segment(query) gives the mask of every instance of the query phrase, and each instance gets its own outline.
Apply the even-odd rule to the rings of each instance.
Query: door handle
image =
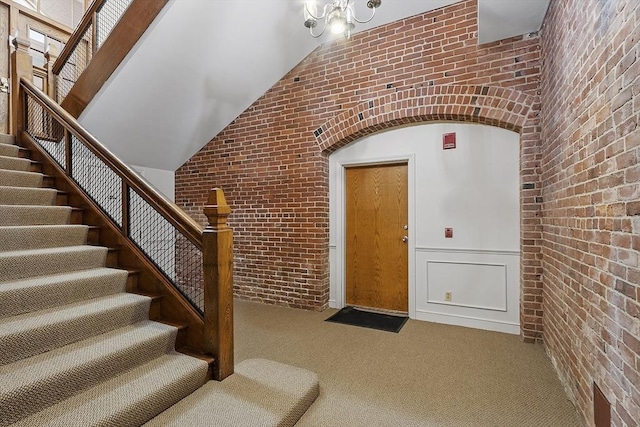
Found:
[[[402,242],[406,243],[408,240],[408,236],[403,236],[402,238]]]

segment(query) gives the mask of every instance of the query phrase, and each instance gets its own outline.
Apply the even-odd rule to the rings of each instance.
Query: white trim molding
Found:
[[[330,252],[331,271],[330,308],[343,308],[346,304],[346,268],[345,264],[346,242],[345,194],[346,176],[346,168],[356,166],[368,166],[398,163],[407,163],[408,183],[408,253],[408,297],[409,317],[415,318],[415,233],[414,229],[415,219],[415,203],[414,199],[415,189],[415,156],[411,154],[400,154],[387,157],[378,157],[359,159],[347,159],[334,163],[337,170],[331,171],[332,166],[330,161],[330,207],[330,236],[329,248]]]
[[[506,264],[480,262],[454,261],[426,260],[427,276],[427,289],[426,302],[429,304],[437,304],[477,309],[482,310],[507,312],[507,297],[508,289],[507,280],[508,280]],[[446,266],[465,266],[469,267],[474,266],[479,268],[484,267],[492,267],[501,269],[501,283],[496,279],[496,283],[500,288],[502,294],[500,299],[493,299],[497,303],[495,307],[491,307],[487,304],[462,303],[458,302],[448,301],[440,299],[435,295],[432,296],[431,289],[432,277],[430,274],[433,269],[429,267],[434,265]],[[452,268],[448,273],[452,275],[456,274],[458,269]]]
[[[489,320],[482,318],[452,314],[445,314],[427,311],[428,310],[417,310],[416,320],[467,327],[486,330],[511,334],[520,334],[520,327],[519,323],[494,320]]]

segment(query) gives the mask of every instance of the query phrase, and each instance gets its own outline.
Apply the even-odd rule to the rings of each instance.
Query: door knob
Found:
[[[403,228],[404,230],[408,230],[408,225],[404,225]]]
[[[406,243],[408,240],[408,236],[403,236],[402,238],[402,242]]]

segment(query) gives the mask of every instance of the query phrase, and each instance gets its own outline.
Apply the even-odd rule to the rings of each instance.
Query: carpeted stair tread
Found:
[[[5,205],[53,205],[56,199],[57,189],[41,188],[15,187],[3,186],[5,187],[0,187],[0,204]]]
[[[64,200],[56,189],[42,188],[44,175],[30,171],[34,168],[32,161],[24,158],[13,137],[0,134],[0,350],[0,426],[140,426],[162,413],[173,414],[168,409],[204,385],[209,368],[207,361],[174,352],[178,328],[150,321],[149,314],[152,298],[126,292],[129,272],[106,267],[108,248],[86,245],[89,226],[68,224],[80,221],[79,213],[66,206],[54,206]],[[254,360],[241,363],[236,369],[236,373],[222,383],[212,382],[177,407],[186,411],[187,417],[169,421],[165,425],[294,425],[318,394],[317,377],[310,372],[269,361]],[[190,407],[199,408],[210,415],[200,420],[192,414]]]
[[[3,238],[0,241],[0,251],[14,251],[57,247],[74,246],[79,246],[87,243],[88,226],[82,225],[42,225],[38,226],[10,226],[0,227],[0,234]]]
[[[210,381],[198,390],[145,425],[145,427],[178,426],[202,427],[209,426],[224,427],[247,426],[278,427],[293,426],[302,416],[319,395],[318,377],[315,373],[299,368],[264,359],[248,359],[235,366],[235,373],[221,382]]]
[[[31,164],[31,160],[29,159],[7,156],[0,155],[0,169],[4,169],[22,171],[29,171]]]
[[[6,134],[1,134],[0,132],[0,143],[5,144],[15,144],[15,136]]]
[[[0,348],[4,349],[0,355],[0,365],[5,365],[25,358],[30,357],[103,333],[134,323],[148,319],[149,308],[151,299],[147,297],[128,293],[122,293],[48,309],[0,319]]]
[[[14,427],[75,426],[116,426],[120,427],[139,426],[178,401],[191,393],[204,383],[208,368],[207,363],[192,357],[173,352],[162,356],[136,368],[22,420],[15,424]]]
[[[0,186],[19,187],[31,187],[36,188],[41,187],[43,179],[43,175],[40,173],[8,170],[0,169]]]
[[[54,307],[114,294],[125,291],[128,273],[126,270],[103,268],[97,268],[88,270],[31,278],[12,282],[0,283],[0,317],[15,316],[24,313],[43,310]]]
[[[100,267],[104,267],[108,249],[103,247],[91,246],[73,246],[58,248],[51,248],[4,252],[0,252],[0,270],[2,274],[0,280],[7,281],[12,281],[27,278],[73,271],[87,270]]]
[[[11,423],[51,406],[80,392],[172,351],[174,347],[177,328],[147,320],[100,335],[42,354],[10,364],[0,368],[0,400],[2,404],[2,413],[0,425]]]
[[[17,157],[19,153],[19,148],[17,145],[13,144],[8,144],[0,142],[0,156],[15,157]]]
[[[69,223],[71,215],[72,208],[68,206],[37,206],[15,205],[6,205],[0,204],[0,226],[25,225],[44,225],[65,224]]]

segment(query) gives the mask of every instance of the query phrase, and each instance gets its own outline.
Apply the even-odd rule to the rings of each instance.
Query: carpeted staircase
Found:
[[[72,208],[55,204],[65,197],[52,188],[42,188],[44,177],[14,142],[13,138],[4,136],[0,140],[0,349],[0,427],[15,423],[26,426],[57,425],[140,425],[204,385],[208,367],[206,362],[173,351],[177,328],[148,320],[151,298],[125,292],[128,271],[106,268],[109,249],[86,244],[88,237],[95,241],[88,226],[71,224]]]
[[[208,367],[206,362],[174,351],[178,328],[149,320],[149,312],[152,298],[125,292],[128,280],[133,280],[127,271],[108,267],[115,265],[107,248],[96,246],[98,230],[81,224],[81,213],[63,204],[65,195],[52,188],[52,182],[38,171],[38,166],[25,157],[29,153],[16,145],[13,137],[0,135],[0,425],[35,426],[137,426],[149,421],[205,384]],[[202,406],[197,417],[205,425],[214,425],[211,415],[228,413],[221,404],[236,402],[238,414],[228,417],[234,423],[248,414],[252,420],[267,419],[267,423],[248,423],[236,425],[293,425],[317,396],[317,377],[299,371],[302,377],[290,378],[290,371],[268,361],[254,362],[223,382],[208,382],[191,406],[206,400],[208,406],[220,403],[214,412]],[[272,388],[273,376],[289,390],[286,398],[278,398],[275,410],[263,405],[265,399],[250,395],[255,392],[275,393],[279,387]],[[184,403],[163,416],[163,425],[172,425],[170,418],[193,417]],[[248,372],[242,393],[236,394],[242,372]],[[256,407],[251,401],[258,399],[258,412],[265,411],[272,417],[256,417]],[[274,374],[265,376],[256,365]],[[248,394],[250,400],[234,399]],[[281,413],[282,417],[273,418],[273,413]],[[203,418],[202,411],[211,413]]]

